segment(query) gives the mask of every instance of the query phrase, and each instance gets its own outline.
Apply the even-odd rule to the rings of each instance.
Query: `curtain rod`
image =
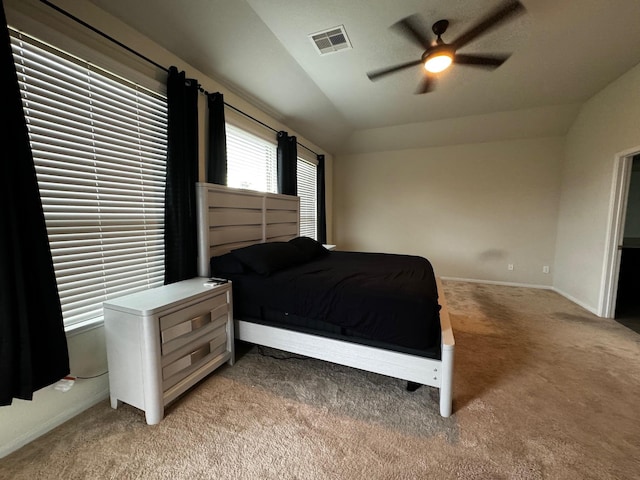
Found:
[[[40,0],[40,2],[50,7],[69,18],[98,34],[121,47],[160,69],[168,72],[169,70],[165,67],[159,64],[112,37],[101,31],[61,8],[47,0]]]
[[[224,102],[225,106],[226,106],[248,118],[257,123],[277,134],[278,132],[277,130],[266,124],[258,119],[226,102]],[[299,142],[296,142],[299,146],[307,150],[317,156],[318,156],[318,153],[303,144]],[[204,93],[209,93],[205,91]]]
[[[279,131],[251,115],[224,101],[224,105],[251,120],[255,122],[277,134]],[[317,156],[320,155],[310,148],[296,140],[297,145],[307,150]],[[208,91],[202,88],[200,84],[198,84],[198,88],[199,92],[205,95],[209,95]]]
[[[55,10],[65,16],[87,28],[99,35],[158,68],[168,73],[169,69],[163,66],[135,50],[93,26],[47,0],[40,0],[40,2]],[[276,133],[279,131],[275,129],[247,113],[225,102],[223,104],[246,117]],[[299,142],[295,142],[301,147],[318,156],[318,153],[301,143]],[[208,95],[209,93],[198,85],[199,90],[203,93]]]

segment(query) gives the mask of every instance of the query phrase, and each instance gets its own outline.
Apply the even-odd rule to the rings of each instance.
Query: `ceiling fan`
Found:
[[[448,20],[439,20],[433,24],[432,29],[437,38],[433,40],[428,32],[424,31],[416,15],[409,16],[391,26],[425,51],[419,59],[367,73],[368,78],[373,81],[390,74],[421,64],[425,70],[425,76],[415,93],[422,94],[433,90],[435,80],[433,75],[447,69],[451,64],[455,64],[494,69],[500,66],[508,59],[510,55],[472,55],[457,53],[459,49],[516,15],[525,11],[524,6],[517,0],[508,0],[480,21],[474,26],[463,33],[450,43],[445,43],[441,37],[446,31],[449,24]]]

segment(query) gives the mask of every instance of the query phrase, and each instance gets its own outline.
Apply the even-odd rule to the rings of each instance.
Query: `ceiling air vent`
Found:
[[[324,55],[346,49],[351,49],[352,47],[345,30],[343,26],[341,25],[336,27],[309,35],[310,38],[316,47],[320,55]]]

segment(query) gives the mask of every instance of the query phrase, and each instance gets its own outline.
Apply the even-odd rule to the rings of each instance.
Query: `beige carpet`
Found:
[[[640,335],[610,320],[599,319],[551,291],[446,281],[445,285],[457,344],[454,393],[454,415],[446,420],[438,415],[437,391],[426,386],[410,394],[402,381],[309,359],[280,360],[261,355],[256,347],[245,352],[233,367],[223,367],[168,409],[166,418],[157,426],[146,426],[142,412],[126,405],[114,411],[106,401],[0,461],[0,479],[478,479],[640,479]],[[286,355],[269,349],[267,354]]]

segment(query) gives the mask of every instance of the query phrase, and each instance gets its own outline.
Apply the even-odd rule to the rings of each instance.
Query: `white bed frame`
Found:
[[[444,418],[452,414],[452,395],[454,352],[455,344],[445,297],[440,279],[436,277],[439,296],[442,338],[441,361],[363,345],[254,323],[235,319],[235,337],[240,340],[401,379],[438,388],[440,395],[440,413]],[[242,190],[208,183],[197,183],[199,275],[207,278],[210,274],[209,257],[227,253],[233,249],[257,243],[273,241],[286,241],[299,235],[299,197]]]

